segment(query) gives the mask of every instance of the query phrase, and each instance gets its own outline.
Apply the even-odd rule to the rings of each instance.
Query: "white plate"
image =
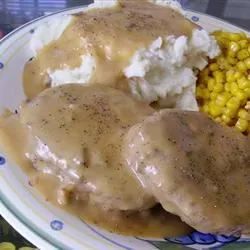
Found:
[[[0,152],[0,213],[9,223],[25,237],[39,248],[48,250],[53,249],[91,249],[95,250],[128,249],[141,249],[145,250],[154,249],[174,249],[183,245],[196,249],[204,249],[225,246],[239,249],[246,244],[250,247],[250,239],[237,236],[227,237],[208,234],[203,234],[196,232],[190,235],[181,238],[161,239],[140,239],[132,237],[126,237],[112,234],[87,224],[75,217],[45,202],[28,184],[28,179],[18,166],[9,161],[8,157],[4,153]],[[13,109],[17,107],[24,98],[22,87],[22,75],[24,64],[32,55],[29,47],[29,43],[32,33],[40,24],[49,20],[53,17],[65,14],[74,13],[85,9],[85,7],[78,7],[46,16],[33,21],[19,28],[11,33],[0,41],[0,112],[5,107]],[[188,18],[199,24],[208,31],[212,31],[217,29],[221,29],[238,32],[244,30],[215,18],[202,14],[189,11],[187,13]]]

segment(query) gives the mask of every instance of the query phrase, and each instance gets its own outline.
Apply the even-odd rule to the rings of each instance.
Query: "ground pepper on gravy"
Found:
[[[47,201],[59,206],[86,221],[104,228],[110,231],[127,235],[158,237],[183,235],[193,230],[176,216],[168,213],[161,208],[147,192],[147,188],[138,186],[138,180],[131,176],[121,157],[120,148],[123,136],[130,126],[153,112],[150,107],[133,99],[129,96],[120,91],[110,88],[98,86],[85,87],[76,84],[72,84],[46,90],[32,101],[24,104],[22,109],[18,115],[12,115],[8,114],[0,119],[0,142],[7,154],[26,172],[30,179],[30,185],[40,191]],[[68,192],[68,197],[60,196],[60,191],[68,188],[67,183],[61,179],[67,177],[76,169],[74,174],[81,179],[74,192]],[[88,159],[84,156],[84,167],[77,162],[82,156],[81,145],[83,141],[90,154],[95,153],[98,157],[89,155]],[[39,157],[38,151],[47,146],[49,144],[49,151],[43,151],[43,158]],[[46,157],[51,153],[58,159],[52,164],[50,159]],[[59,174],[60,168],[59,161],[65,161],[64,169]],[[95,188],[94,190],[85,192],[86,184]],[[39,137],[43,142],[42,144],[32,141]],[[70,169],[67,173],[63,174],[66,168]],[[74,154],[75,168],[72,158]],[[118,205],[123,211],[117,209]],[[37,153],[35,157],[30,155]],[[91,198],[85,200],[85,196]]]
[[[39,51],[38,55],[26,63],[23,75],[23,88],[29,101],[51,85],[51,81],[48,74],[48,70],[52,71],[67,68],[72,69],[81,66],[83,55],[89,55],[94,57],[96,65],[89,83],[107,85],[127,91],[128,87],[122,71],[129,63],[132,56],[137,50],[148,46],[156,39],[161,36],[180,35],[190,36],[196,25],[184,18],[181,14],[170,8],[156,5],[146,1],[129,1],[121,0],[115,7],[103,9],[95,9],[74,15],[72,21],[59,39],[50,43]],[[93,204],[72,198],[71,202],[59,205],[57,192],[60,182],[58,178],[50,174],[42,173],[36,170],[25,156],[24,141],[28,139],[27,132],[19,123],[15,115],[6,119],[0,118],[0,139],[5,150],[17,164],[21,166],[30,178],[30,185],[38,190],[44,196],[45,200],[70,212],[86,221],[102,227],[112,232],[130,235],[156,237],[177,236],[186,234],[192,231],[190,227],[181,221],[178,217],[166,212],[159,204],[150,209],[134,212],[123,212],[116,210],[103,210]],[[50,113],[52,117],[57,117],[56,113]],[[10,138],[16,138],[15,143]]]
[[[119,1],[117,5],[111,8],[99,9],[94,9],[89,11],[76,14],[70,24],[59,39],[50,43],[41,50],[38,55],[26,64],[24,71],[23,80],[24,90],[27,97],[31,99],[51,84],[47,72],[67,67],[71,69],[81,66],[82,61],[81,56],[85,55],[89,55],[94,57],[96,65],[89,84],[103,84],[127,90],[127,85],[123,77],[123,70],[129,63],[132,56],[138,49],[146,47],[159,37],[172,35],[179,36],[184,35],[189,37],[196,26],[179,13],[172,9],[167,7],[161,6],[145,1]]]

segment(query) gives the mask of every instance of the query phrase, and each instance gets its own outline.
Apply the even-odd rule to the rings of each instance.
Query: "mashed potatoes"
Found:
[[[138,50],[132,58],[129,66],[124,71],[125,76],[130,79],[130,87],[133,94],[138,98],[149,102],[160,101],[161,106],[192,110],[198,110],[198,106],[196,101],[195,94],[196,77],[193,69],[196,68],[200,70],[204,68],[207,64],[207,56],[214,58],[219,52],[219,48],[214,39],[208,35],[206,31],[197,29],[193,31],[191,40],[184,36],[176,38],[173,36],[166,37],[164,38],[160,37],[151,44],[149,48],[145,48]]]
[[[161,106],[192,110],[198,110],[198,106],[195,97],[195,91],[196,77],[194,71],[196,69],[203,69],[207,63],[207,57],[212,58],[219,54],[219,48],[213,37],[209,36],[206,31],[195,29],[190,37],[182,36],[177,37],[172,35],[164,37],[160,36],[148,46],[138,49],[129,59],[129,63],[121,72],[127,80],[131,93],[138,99],[148,102],[158,102]],[[56,86],[69,83],[89,84],[90,80],[94,74],[97,66],[96,58],[90,54],[81,55],[81,66],[72,68],[67,66],[53,70],[49,69],[47,71],[52,86]],[[56,18],[50,22],[40,26],[35,32],[31,40],[31,46],[35,56],[45,46],[50,42],[59,38],[75,17],[68,15]],[[117,4],[117,1],[97,1],[89,7],[90,9],[97,8],[110,8]],[[175,1],[152,0],[150,1],[160,5],[167,5],[182,13],[179,3]]]

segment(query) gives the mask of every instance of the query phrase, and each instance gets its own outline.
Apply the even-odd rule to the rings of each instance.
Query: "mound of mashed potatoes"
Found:
[[[157,103],[161,107],[168,107],[189,110],[199,110],[195,96],[196,76],[195,72],[204,68],[207,64],[208,58],[212,59],[218,55],[220,51],[215,39],[204,30],[186,19],[180,5],[175,1],[154,0],[141,2],[138,9],[137,26],[130,21],[137,15],[136,10],[132,10],[137,1],[130,1],[127,7],[126,1],[111,0],[113,1],[97,1],[88,7],[83,16],[88,12],[95,22],[94,13],[100,13],[98,17],[103,15],[105,20],[105,12],[112,16],[112,10],[120,7],[119,13],[123,12],[129,16],[124,17],[126,21],[126,35],[133,37],[129,43],[121,35],[119,43],[110,38],[115,32],[111,31],[109,38],[106,33],[104,38],[95,34],[95,40],[102,39],[104,43],[98,43],[98,48],[93,51],[89,40],[81,34],[80,40],[86,50],[81,54],[82,50],[78,49],[78,64],[70,65],[60,60],[60,49],[56,43],[61,39],[70,43],[69,39],[64,39],[67,35],[67,31],[77,17],[73,15],[59,16],[39,26],[33,35],[30,43],[35,59],[46,76],[44,82],[51,87],[69,83],[90,84],[102,84],[114,86],[113,82],[123,82],[115,86],[128,91],[137,98],[148,103]],[[48,46],[54,46],[53,56],[58,57],[59,65],[47,65],[43,69],[41,55]],[[106,80],[103,72],[112,72]],[[163,27],[150,27],[153,19],[155,24]],[[161,16],[164,12],[172,16],[167,18]],[[146,33],[155,29],[154,33],[147,35]],[[89,27],[81,24],[82,29]],[[30,82],[40,81],[33,78]],[[159,20],[157,20],[157,11],[159,11]],[[72,50],[77,50],[73,43]],[[165,24],[167,32],[163,31]],[[93,29],[94,33],[101,32]],[[146,23],[146,19],[152,20]],[[48,61],[48,57],[42,60]],[[114,56],[114,51],[118,52]],[[106,46],[105,41],[109,46]]]

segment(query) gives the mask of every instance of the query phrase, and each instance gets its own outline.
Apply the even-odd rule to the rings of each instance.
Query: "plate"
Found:
[[[33,189],[28,184],[28,178],[19,167],[12,163],[4,153],[0,151],[0,214],[18,231],[25,237],[40,249],[68,249],[111,250],[118,249],[133,250],[142,249],[146,250],[161,249],[219,249],[250,249],[250,238],[245,237],[238,234],[230,236],[220,235],[204,234],[197,232],[182,237],[161,239],[147,239],[122,236],[110,233],[95,227],[49,204]],[[29,42],[34,31],[39,25],[50,20],[51,18],[65,14],[75,13],[86,9],[86,7],[78,7],[58,12],[47,16],[42,17],[24,25],[11,33],[0,41],[0,112],[6,107],[14,110],[24,98],[24,94],[22,88],[22,74],[25,62],[32,56],[29,46]],[[187,17],[209,31],[220,29],[237,32],[245,30],[210,16],[190,11],[187,11]]]

